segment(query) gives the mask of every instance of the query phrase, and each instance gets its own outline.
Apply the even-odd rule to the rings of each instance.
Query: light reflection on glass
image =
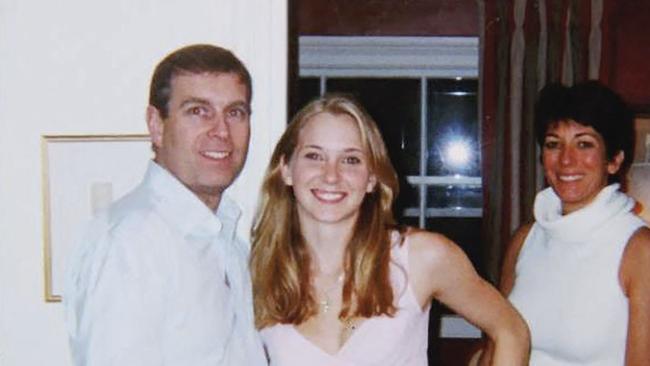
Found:
[[[437,174],[441,175],[464,176],[475,176],[478,162],[477,151],[471,138],[467,137],[465,132],[460,130],[459,125],[455,125],[447,128],[447,130],[438,134],[438,141],[431,146],[430,156],[437,157],[438,164]]]
[[[450,140],[445,146],[444,149],[444,159],[445,163],[457,168],[466,168],[470,161],[472,152],[468,142],[464,140],[460,139]]]

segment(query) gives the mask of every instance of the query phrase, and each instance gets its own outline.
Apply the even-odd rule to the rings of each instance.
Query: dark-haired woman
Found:
[[[634,212],[635,201],[619,190],[633,157],[633,116],[619,96],[601,84],[590,80],[569,88],[553,84],[542,90],[536,109],[536,130],[546,181],[551,186],[538,193],[534,206],[535,223],[522,226],[515,234],[505,256],[500,288],[525,318],[531,330],[532,347],[530,365],[648,365],[650,361],[650,230]]]

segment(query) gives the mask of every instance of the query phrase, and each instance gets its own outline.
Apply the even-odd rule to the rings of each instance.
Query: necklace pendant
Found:
[[[320,304],[323,308],[323,313],[327,313],[329,310],[330,305],[328,300],[322,300],[320,303]]]
[[[344,329],[348,331],[352,331],[356,330],[357,327],[355,322],[352,318],[348,318],[343,322],[344,328]]]

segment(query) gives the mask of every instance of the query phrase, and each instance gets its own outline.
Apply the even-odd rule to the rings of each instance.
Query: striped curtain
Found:
[[[532,207],[535,194],[543,185],[543,177],[533,131],[534,104],[539,90],[548,82],[562,82],[567,85],[588,79],[598,79],[602,53],[603,33],[607,31],[604,14],[615,0],[477,0],[480,11],[480,103],[484,205],[483,210],[483,245],[484,273],[490,281],[497,284],[502,254],[514,230],[524,223],[532,220]]]

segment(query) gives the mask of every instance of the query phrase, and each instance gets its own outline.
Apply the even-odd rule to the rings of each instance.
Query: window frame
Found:
[[[435,208],[427,207],[427,188],[431,186],[454,185],[481,187],[481,176],[434,176],[426,174],[427,154],[427,117],[428,79],[436,78],[460,79],[465,78],[478,79],[479,69],[479,37],[404,37],[350,36],[299,36],[299,78],[319,78],[319,94],[324,94],[326,90],[326,79],[331,78],[365,78],[408,78],[420,80],[420,165],[419,174],[406,177],[406,182],[419,190],[419,207],[406,208],[402,214],[406,217],[417,217],[421,228],[425,227],[427,217],[482,217],[482,208]]]

